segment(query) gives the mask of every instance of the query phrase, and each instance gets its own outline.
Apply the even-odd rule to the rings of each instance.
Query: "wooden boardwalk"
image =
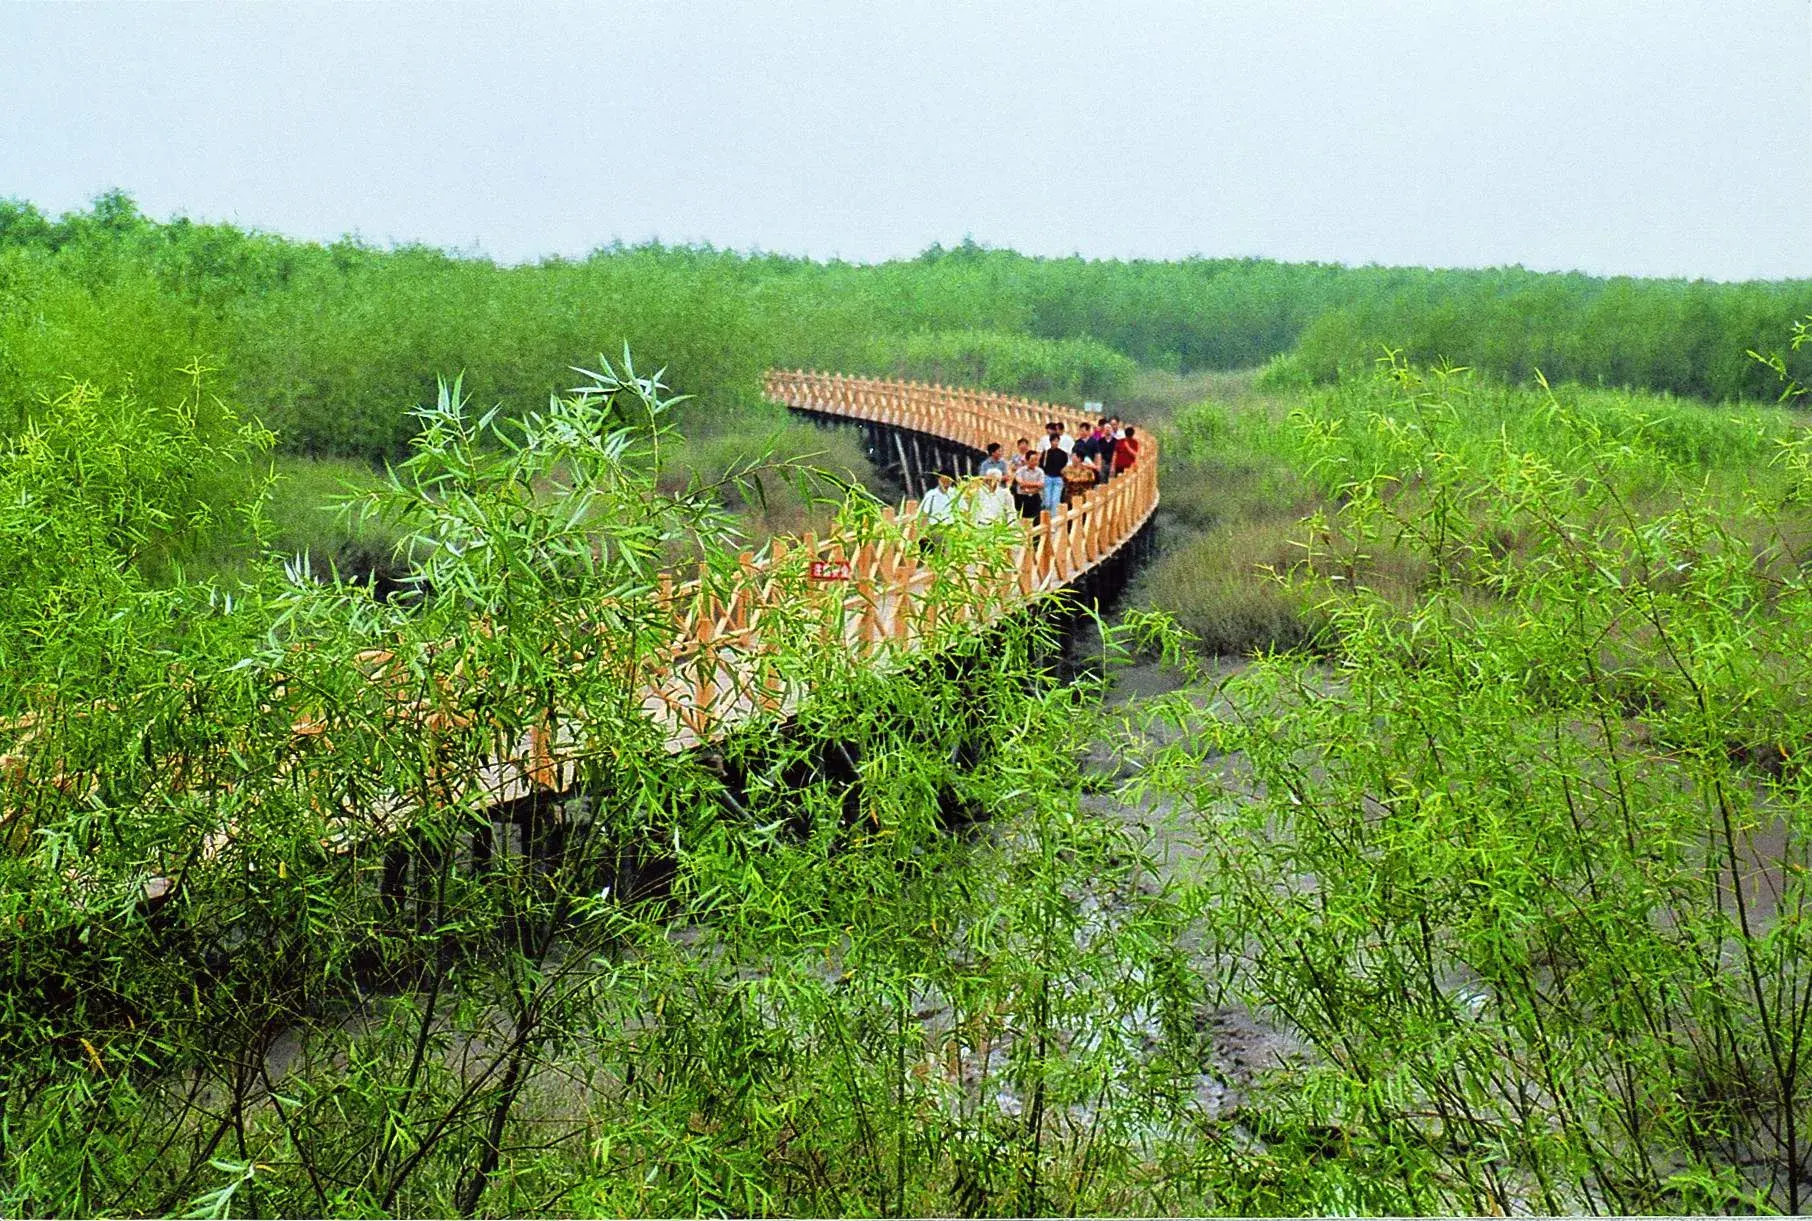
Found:
[[[667,585],[662,594],[675,615],[674,642],[642,705],[667,730],[669,751],[691,749],[761,715],[786,715],[807,694],[797,676],[782,674],[771,663],[778,640],[806,633],[873,666],[889,667],[905,655],[936,647],[948,634],[985,625],[1022,609],[1034,598],[1074,585],[1132,543],[1155,512],[1159,500],[1156,441],[1146,435],[1135,467],[1035,522],[1015,519],[976,533],[959,562],[943,562],[920,545],[924,530],[915,500],[870,520],[843,524],[825,536],[775,540],[762,551],[741,556],[741,572],[726,580],[709,576]],[[995,440],[1007,447],[1019,436],[1042,436],[1046,420],[1073,418],[1076,408],[981,391],[815,372],[771,370],[766,377],[766,397],[789,408],[923,434],[979,451]],[[556,724],[532,731],[483,778],[497,805],[573,786],[582,727]]]

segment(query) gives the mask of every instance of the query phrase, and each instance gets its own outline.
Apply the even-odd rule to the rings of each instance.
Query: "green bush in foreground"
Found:
[[[259,426],[242,422],[212,394],[197,364],[181,397],[161,398],[135,393],[108,395],[85,383],[74,384],[49,404],[49,410],[0,444],[0,684],[0,717],[25,714],[38,700],[107,698],[115,685],[159,680],[160,656],[176,655],[207,633],[213,589],[184,581],[185,568],[212,569],[224,557],[258,556],[269,533],[262,511],[271,435]]]
[[[605,367],[587,388],[519,421],[470,415],[454,390],[421,414],[414,450],[362,503],[421,563],[415,597],[378,603],[362,586],[308,580],[266,561],[236,589],[128,582],[85,590],[125,665],[106,675],[71,633],[40,638],[33,677],[0,672],[0,705],[38,714],[7,723],[0,793],[0,1211],[9,1214],[363,1215],[1050,1212],[1192,1207],[1197,1191],[1158,1172],[1153,1148],[1184,1147],[1195,1126],[1197,984],[1180,951],[1186,915],[1124,830],[1083,814],[1078,762],[1089,721],[1043,671],[1050,641],[1035,623],[960,635],[905,674],[861,666],[808,619],[802,571],[763,623],[773,676],[813,693],[786,726],[764,721],[707,748],[671,754],[643,704],[673,630],[657,576],[670,547],[693,548],[716,591],[741,571],[732,519],[696,482],[663,491],[658,453],[675,447],[664,388]],[[498,750],[553,715],[578,720],[576,795],[511,835],[487,837],[480,782]],[[998,540],[957,528],[926,561],[948,574],[928,592],[945,624],[966,599],[996,593],[964,576],[999,564]],[[884,529],[874,504],[857,499],[842,509],[850,528]],[[59,528],[81,526],[105,506],[59,501]],[[181,649],[166,639],[172,612],[188,623]],[[745,489],[772,467],[737,465]],[[964,834],[979,813],[998,833]]]
[[[1322,1200],[1365,1214],[1802,1211],[1812,1199],[1812,932],[1803,920],[1812,876],[1812,708],[1812,590],[1802,565],[1808,441],[1739,424],[1657,426],[1633,406],[1591,397],[1516,421],[1468,414],[1467,390],[1400,372],[1397,410],[1314,420],[1295,443],[1335,500],[1301,529],[1312,558],[1292,579],[1330,622],[1324,658],[1265,656],[1217,687],[1213,716],[1187,691],[1147,712],[1189,732],[1154,758],[1142,784],[1188,810],[1189,841],[1202,856],[1204,938],[1226,995],[1299,1034],[1310,1054],[1266,1083],[1261,1110],[1266,1148],[1251,1158],[1223,1147],[1218,1192],[1250,1211],[1293,1211]],[[1743,496],[1708,483],[1705,468],[1760,459],[1773,449],[1776,477]],[[1407,590],[1350,578],[1385,547],[1418,561],[1423,577]]]

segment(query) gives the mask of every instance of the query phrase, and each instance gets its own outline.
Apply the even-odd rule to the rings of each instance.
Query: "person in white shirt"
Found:
[[[970,489],[970,508],[973,519],[978,525],[987,526],[997,522],[1011,519],[1016,514],[1012,494],[1003,483],[999,473],[990,469],[982,475],[979,485]]]
[[[940,526],[948,523],[953,519],[955,510],[954,481],[951,475],[941,472],[937,474],[938,485],[926,492],[919,504],[919,515],[928,526]]]
[[[1038,442],[1037,451],[1041,455],[1055,445],[1067,454],[1073,452],[1075,442],[1074,438],[1065,434],[1063,424],[1058,421],[1052,421],[1046,424],[1047,434]]]
[[[1044,477],[1029,439],[1023,437],[1016,440],[1016,452],[1009,461],[1007,482],[1022,517],[1036,520],[1041,507]]]

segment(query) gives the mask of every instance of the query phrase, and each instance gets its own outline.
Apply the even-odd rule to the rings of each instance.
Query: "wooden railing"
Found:
[[[1047,420],[1071,418],[1076,409],[992,392],[813,372],[772,370],[766,376],[766,397],[788,407],[926,433],[979,451],[996,441],[1009,453],[1016,437],[1042,437]],[[1025,583],[1027,596],[1069,585],[1120,550],[1152,516],[1158,504],[1157,444],[1149,434],[1140,435],[1140,458],[1130,471],[1086,492],[1078,501],[1028,525],[1026,538],[1016,544],[1018,562],[1033,576]]]

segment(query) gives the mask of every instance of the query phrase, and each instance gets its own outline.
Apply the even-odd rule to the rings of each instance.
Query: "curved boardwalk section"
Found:
[[[947,633],[976,628],[1024,608],[1033,598],[1075,584],[1116,558],[1138,538],[1158,507],[1157,444],[1147,437],[1135,467],[1035,521],[1012,521],[967,533],[967,546],[928,549],[916,502],[840,524],[825,536],[775,540],[760,552],[744,553],[738,573],[701,572],[693,580],[665,586],[662,596],[674,613],[674,640],[643,701],[648,714],[667,725],[669,750],[688,749],[762,715],[785,715],[809,689],[809,676],[779,672],[776,643],[807,635],[873,666],[890,667],[904,654],[936,648]],[[981,391],[816,372],[773,370],[766,376],[766,396],[795,410],[921,434],[979,452],[990,442],[1041,434],[1046,420],[1074,416],[1075,408]],[[490,783],[500,803],[520,799],[536,789],[565,789],[573,771],[563,760],[582,737],[576,726],[554,726],[532,733],[524,749],[500,764]]]
[[[1009,450],[1016,436],[1042,437],[1047,420],[1072,418],[1076,408],[977,390],[813,372],[772,370],[766,377],[766,397],[796,410],[926,434],[980,453],[993,441]],[[1022,583],[1027,595],[1072,584],[1109,559],[1131,542],[1154,514],[1158,503],[1157,444],[1149,434],[1141,438],[1141,455],[1133,469],[1084,494],[1076,504],[1060,508],[1029,527],[1026,539],[1015,544],[1029,577]]]

